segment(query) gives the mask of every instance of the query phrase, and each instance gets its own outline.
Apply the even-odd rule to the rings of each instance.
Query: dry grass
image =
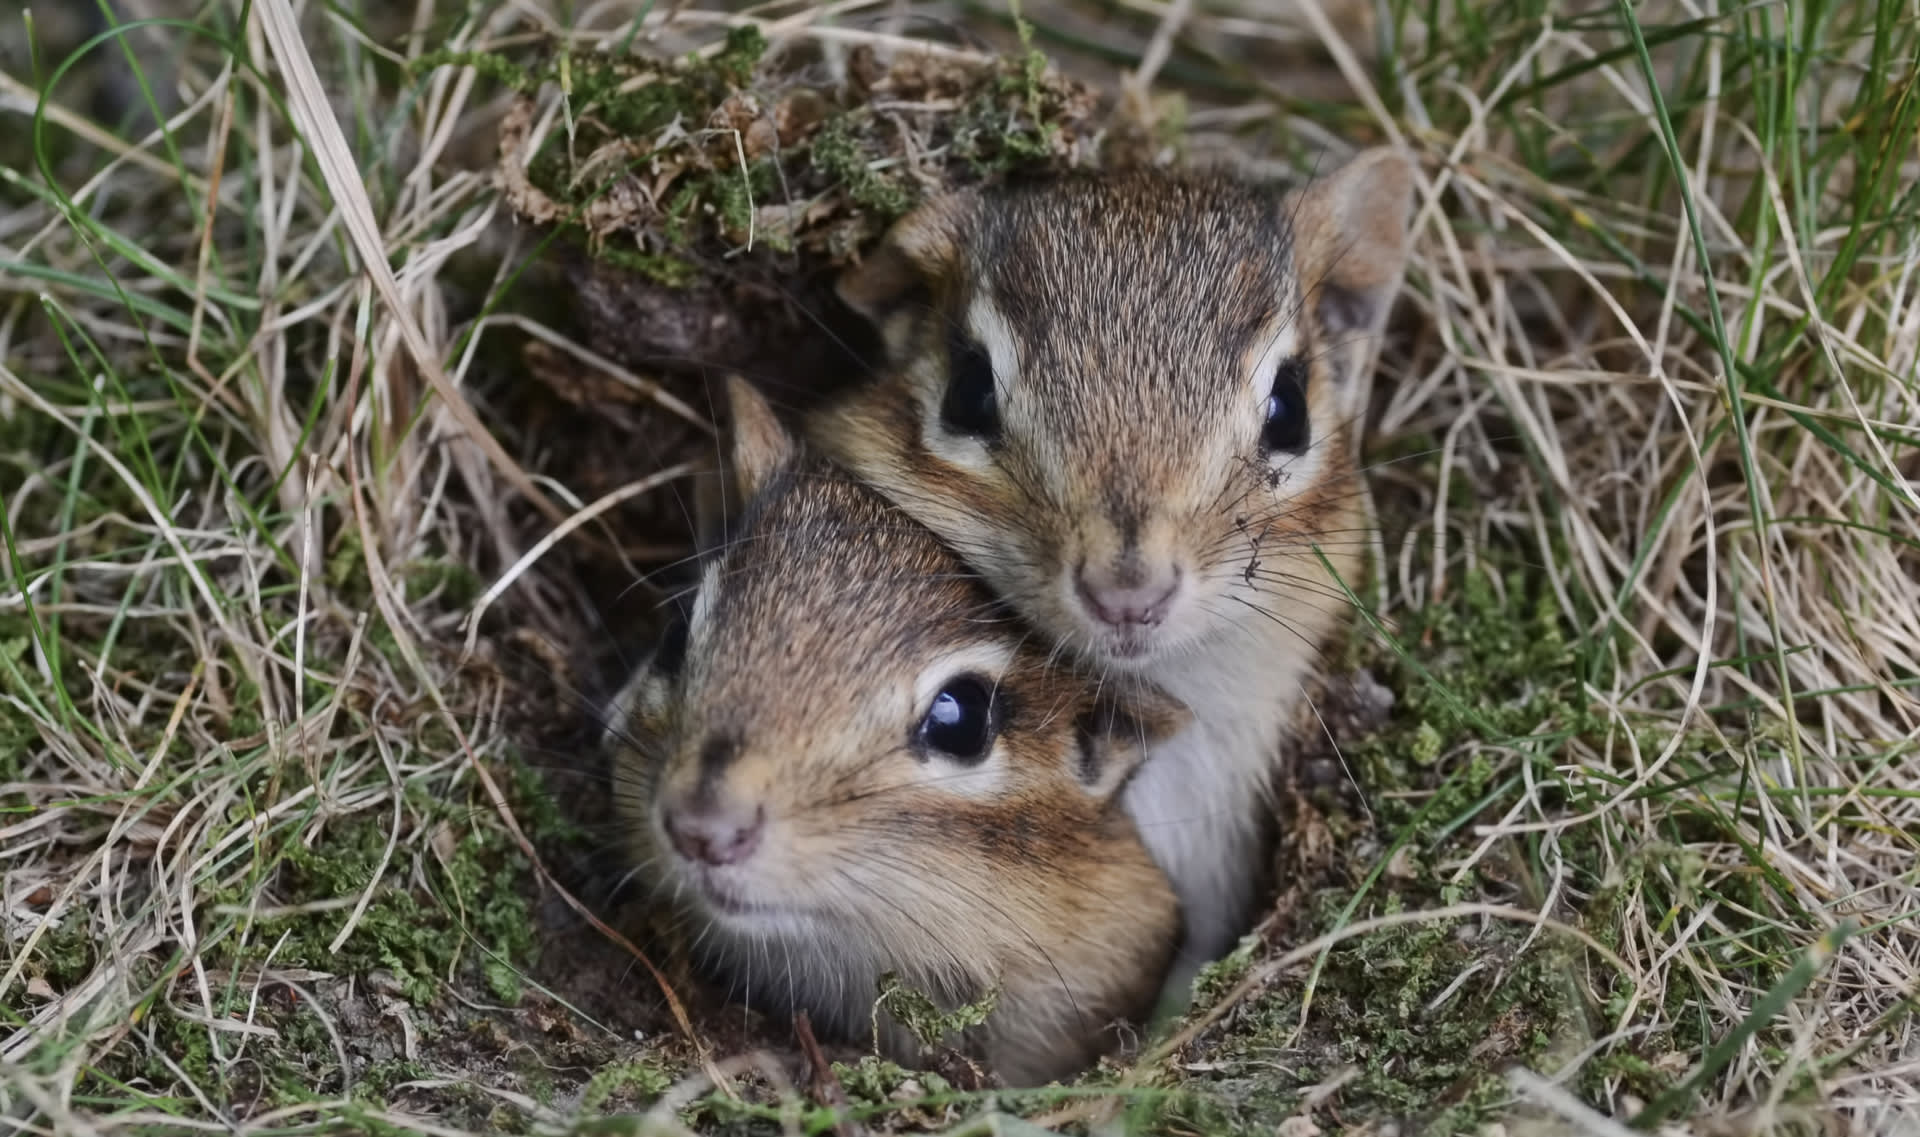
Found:
[[[403,78],[404,60],[431,48],[505,46],[563,26],[659,52],[712,43],[725,15],[670,3],[305,6],[151,1],[122,11],[192,19],[123,29],[87,50],[76,4],[0,32],[0,271],[0,851],[7,955],[0,973],[0,1126],[22,1133],[564,1130],[609,1109],[649,1106],[654,1127],[832,1129],[847,1117],[798,1098],[733,1017],[679,1008],[626,955],[552,901],[583,842],[551,806],[580,792],[536,721],[581,687],[615,601],[578,582],[583,558],[631,573],[674,557],[673,533],[636,552],[634,528],[677,509],[664,462],[587,476],[552,431],[575,419],[525,417],[524,339],[624,381],[514,281],[535,242],[503,221],[488,169],[504,94],[466,69]],[[1472,1115],[1571,1133],[1881,1131],[1920,1125],[1916,839],[1920,834],[1920,236],[1916,20],[1891,1],[1706,8],[1692,0],[1580,9],[1527,0],[1394,4],[1058,0],[1025,5],[1046,49],[1097,81],[1186,95],[1191,150],[1298,169],[1364,135],[1402,137],[1424,157],[1418,260],[1376,391],[1378,567],[1365,586],[1374,668],[1393,677],[1404,708],[1361,773],[1371,827],[1336,850],[1336,888],[1300,939],[1235,963],[1175,1041],[1093,1091],[1145,1127],[1187,1132],[1275,1116],[1205,1103],[1250,1070],[1278,1086],[1316,1032],[1340,1034],[1338,972],[1408,927],[1514,933],[1488,980],[1553,947],[1587,1005],[1571,1048],[1520,1045],[1524,1062]],[[1067,1124],[1097,1111],[1078,1098],[893,1097],[858,1084],[855,1125],[978,1131]],[[881,3],[762,8],[769,34],[898,48],[941,21],[898,22]],[[1376,1123],[1404,1104],[1358,1097],[1354,1075],[1321,1069],[1286,1084],[1283,1133]],[[921,8],[1007,45],[1004,10]],[[1422,993],[1427,1015],[1445,1011],[1468,974]],[[1558,636],[1548,669],[1506,667],[1539,643]],[[545,651],[547,686],[508,679]],[[1413,915],[1380,906],[1390,892],[1431,902]],[[1249,1060],[1233,1035],[1286,1042]],[[640,380],[631,415],[662,415]]]

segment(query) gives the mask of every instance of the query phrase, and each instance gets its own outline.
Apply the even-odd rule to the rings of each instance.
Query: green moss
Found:
[[[1029,113],[1038,116],[1042,113],[1043,99],[1043,81],[1049,64],[1044,54],[1034,45],[1034,26],[1016,13],[1014,23],[1022,50],[1013,62],[1014,66],[1001,76],[998,85],[1002,91],[1020,94]]]
[[[532,185],[556,201],[570,201],[575,192],[569,183],[570,175],[570,165],[564,153],[551,145],[550,139],[549,145],[531,157],[527,162],[527,177]],[[578,229],[569,222],[563,224],[563,228]]]
[[[354,1096],[367,1102],[383,1103],[390,1098],[396,1087],[406,1082],[431,1076],[429,1069],[417,1061],[391,1060],[372,1064],[359,1073],[354,1086]]]
[[[1630,1092],[1650,1101],[1669,1091],[1675,1083],[1673,1078],[1660,1070],[1645,1058],[1631,1050],[1617,1049],[1598,1055],[1580,1071],[1580,1083],[1589,1095],[1597,1099],[1604,1096],[1608,1082],[1616,1079]]]
[[[1412,619],[1411,636],[1432,642],[1424,654],[1428,671],[1443,678],[1453,697],[1446,697],[1429,682],[1405,683],[1405,705],[1450,739],[1473,728],[1519,737],[1547,726],[1588,726],[1593,720],[1570,687],[1574,680],[1575,653],[1552,590],[1539,572],[1517,567],[1505,572],[1497,589],[1491,570],[1483,566],[1468,574],[1449,602],[1424,608]]]
[[[1210,1006],[1228,993],[1244,979],[1258,954],[1259,942],[1257,937],[1248,936],[1228,955],[1203,967],[1195,977],[1193,989],[1193,1004],[1197,1006]]]
[[[177,1076],[159,1057],[163,1054],[204,1092],[225,1093],[226,1081],[223,1070],[214,1062],[207,1028],[178,1017],[163,1003],[155,1003],[145,1022],[152,1039],[152,1046],[142,1050],[144,1076],[161,1085],[173,1085]]]
[[[64,992],[91,975],[97,963],[96,942],[90,922],[83,910],[76,908],[69,911],[60,922],[43,934],[27,966],[27,974],[41,976],[57,992]]]
[[[419,597],[437,594],[443,607],[453,609],[469,607],[484,587],[482,580],[469,566],[446,558],[427,558],[406,563],[399,571],[410,596]]]
[[[704,197],[708,208],[717,216],[728,234],[744,237],[752,224],[754,203],[769,201],[777,185],[778,169],[771,160],[764,159],[748,164],[744,177],[739,167],[731,167],[715,171],[706,179],[708,183]]]
[[[713,70],[737,86],[747,83],[769,45],[758,26],[749,24],[728,29],[723,47],[713,58],[710,65]]]
[[[444,66],[471,67],[483,77],[522,92],[532,92],[539,84],[542,76],[497,53],[447,50],[443,49],[424,53],[407,66],[413,76],[422,76],[427,72]]]
[[[1564,972],[1571,966],[1564,944],[1542,937],[1514,957],[1529,928],[1495,924],[1464,940],[1457,922],[1416,922],[1346,941],[1327,953],[1308,1002],[1303,970],[1255,995],[1201,1059],[1212,1071],[1207,1077],[1177,1076],[1184,1095],[1172,1108],[1195,1132],[1267,1132],[1298,1109],[1303,1091],[1347,1068],[1355,1071],[1332,1102],[1344,1123],[1387,1117],[1424,1134],[1472,1134],[1501,1114],[1510,1092],[1495,1072],[1510,1062],[1531,1062],[1585,1034],[1584,1011]],[[1457,880],[1430,867],[1456,861],[1474,847],[1460,827],[1478,810],[1500,807],[1513,749],[1545,755],[1573,734],[1600,729],[1578,685],[1575,642],[1542,575],[1518,562],[1501,576],[1473,573],[1439,603],[1401,617],[1394,646],[1360,637],[1347,662],[1370,667],[1398,695],[1390,720],[1374,737],[1342,745],[1361,770],[1381,847],[1410,838],[1392,873],[1367,879],[1365,865],[1351,870],[1369,889],[1357,902],[1354,886],[1322,891],[1301,919],[1300,937],[1330,932],[1351,922],[1408,909],[1427,909],[1511,886],[1524,867],[1497,856],[1480,858],[1475,873]],[[1197,1006],[1207,1006],[1237,983],[1257,954],[1224,960],[1199,980]],[[1501,749],[1462,745],[1476,741],[1506,743]]]
[[[933,1047],[948,1037],[984,1023],[991,1013],[997,998],[997,991],[990,991],[978,1000],[945,1012],[927,995],[905,984],[890,972],[880,976],[878,1006],[913,1033],[923,1046]]]
[[[910,1082],[918,1084],[927,1094],[946,1094],[953,1088],[944,1078],[930,1072],[909,1071],[894,1063],[870,1055],[862,1057],[857,1063],[833,1063],[832,1068],[851,1101],[879,1104],[892,1101],[897,1093]]]
[[[990,93],[982,93],[970,101],[957,117],[953,145],[954,154],[966,162],[976,175],[987,177],[1003,174],[1050,157],[1058,129],[1053,123],[1008,112],[1002,99]]]
[[[664,253],[651,253],[607,244],[593,254],[607,263],[635,273],[649,280],[670,288],[681,289],[693,284],[699,278],[699,269],[687,260]]]
[[[900,180],[873,168],[870,158],[863,150],[854,126],[853,113],[829,119],[814,137],[810,150],[810,158],[814,168],[833,183],[843,187],[855,205],[870,212],[881,222],[890,222],[910,211],[916,202],[915,194]]]
[[[463,955],[478,967],[497,998],[517,1000],[521,988],[512,968],[532,960],[536,946],[531,915],[522,891],[528,867],[509,837],[496,828],[471,824],[490,813],[442,807],[436,812],[445,824],[464,819],[471,828],[450,845],[454,851],[444,871],[444,894],[422,896],[403,885],[411,869],[403,856],[390,861],[380,881],[372,879],[388,843],[388,819],[354,819],[330,828],[311,847],[296,839],[283,848],[275,892],[289,908],[311,901],[358,897],[371,886],[373,895],[338,953],[329,948],[350,913],[337,909],[266,917],[243,955],[259,956],[284,933],[287,937],[276,958],[290,964],[323,968],[338,973],[390,972],[408,999],[420,1005],[431,1002],[440,981],[462,957],[467,943],[460,924],[488,951]]]
[[[1488,753],[1474,748],[1459,767],[1447,767],[1442,760],[1467,740],[1521,747],[1543,755],[1573,735],[1598,732],[1604,726],[1581,691],[1576,648],[1550,588],[1540,573],[1518,566],[1496,578],[1483,564],[1441,601],[1403,616],[1394,646],[1364,640],[1357,654],[1385,673],[1380,677],[1398,696],[1388,724],[1375,735],[1350,749],[1390,831],[1409,822],[1424,808],[1422,830],[1432,833],[1456,821],[1491,789],[1499,770]],[[1442,801],[1378,791],[1430,790],[1442,785]]]
[[[993,176],[1052,158],[1060,130],[1054,119],[1062,109],[1045,80],[1049,67],[1045,55],[1034,46],[1031,26],[1025,20],[1015,20],[1022,44],[1022,52],[1004,62],[994,82],[969,100],[955,118],[953,151],[979,175]]]
[[[590,835],[561,806],[561,800],[546,783],[537,769],[528,763],[517,753],[511,753],[506,760],[507,795],[514,808],[516,817],[524,832],[537,844],[577,843],[588,839]]]
[[[335,1038],[317,1016],[303,1006],[297,1006],[290,1012],[277,1018],[280,1037],[269,1053],[270,1077],[277,1103],[282,1105],[320,1100],[329,1097],[344,1084],[346,1072],[341,1070]]]
[[[766,49],[766,39],[756,26],[729,29],[723,48],[709,60],[692,56],[680,64],[652,67],[657,81],[620,90],[637,72],[631,62],[599,54],[576,55],[563,48],[538,67],[527,67],[499,53],[443,50],[425,53],[408,67],[416,77],[443,66],[472,67],[483,76],[522,93],[532,93],[545,81],[559,82],[574,102],[577,117],[596,116],[617,136],[638,137],[659,131],[680,116],[702,116],[716,106],[730,88],[746,84]]]
[[[1301,979],[1276,984],[1254,998],[1205,1061],[1214,1072],[1211,1083],[1189,1082],[1185,1088],[1198,1094],[1173,1108],[1208,1132],[1266,1132],[1297,1109],[1303,1092],[1343,1068],[1358,1070],[1337,1098],[1344,1117],[1418,1118],[1420,1133],[1470,1134],[1496,1115],[1507,1094],[1496,1072],[1505,1064],[1538,1056],[1563,1032],[1573,1011],[1558,974],[1567,964],[1554,945],[1538,940],[1519,958],[1504,959],[1525,936],[1526,928],[1495,927],[1463,940],[1458,921],[1404,925],[1345,942],[1329,953],[1303,1024]],[[1316,929],[1331,930],[1352,894],[1331,891],[1316,898]],[[1401,896],[1391,893],[1360,918],[1401,910]]]
[[[608,1101],[618,1098],[625,1104],[637,1106],[646,1104],[657,1098],[673,1084],[674,1078],[670,1071],[653,1062],[628,1062],[608,1066],[595,1073],[583,1092],[580,1107],[582,1113],[599,1111]]]
[[[27,711],[10,700],[0,700],[0,783],[15,784],[23,781],[23,759],[39,741],[39,731]],[[31,647],[31,631],[25,613],[14,613],[0,618],[0,681],[0,687],[12,685],[10,677],[24,674],[22,666]],[[0,814],[31,811],[31,800],[24,794],[0,794]]]
[[[564,78],[578,119],[593,116],[612,136],[637,140],[650,138],[678,118],[699,123],[724,96],[713,90],[712,76],[691,75],[660,78],[624,91],[620,89],[634,76],[632,70],[596,57],[563,56]]]
[[[679,65],[635,68],[630,62],[599,55],[578,56],[561,53],[547,75],[566,86],[578,119],[594,118],[609,137],[646,141],[678,119],[695,124],[703,123],[735,89],[747,83],[767,44],[757,27],[730,28],[724,48],[709,60],[691,57]],[[629,83],[639,74],[650,74],[652,81],[638,84]]]
[[[372,605],[371,582],[365,566],[364,550],[358,533],[350,527],[342,527],[325,561],[324,578],[329,588],[341,601],[358,610],[365,610]]]

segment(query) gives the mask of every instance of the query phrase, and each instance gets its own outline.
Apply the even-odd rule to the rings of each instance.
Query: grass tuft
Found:
[[[1707,7],[1685,0],[1573,7],[1536,0],[1069,2],[712,6],[157,0],[37,6],[0,33],[0,1116],[18,1133],[946,1132],[1411,1132],[1883,1133],[1920,1123],[1912,1055],[1920,890],[1920,22],[1893,0]],[[592,160],[619,133],[653,136],[649,152],[620,156],[626,192],[655,159],[687,166],[648,208],[655,243],[604,241],[594,260],[668,295],[696,295],[755,245],[845,257],[920,195],[888,116],[916,115],[913,155],[980,178],[1079,147],[1091,86],[1114,92],[1159,150],[1296,174],[1366,141],[1404,138],[1423,168],[1416,260],[1376,381],[1369,463],[1377,533],[1358,628],[1308,718],[1282,862],[1287,885],[1262,931],[1205,976],[1191,1016],[1075,1085],[1019,1095],[980,1090],[967,1069],[910,1070],[851,1052],[828,1056],[836,1100],[787,1051],[785,1024],[752,1021],[685,983],[681,960],[595,930],[622,902],[604,778],[576,733],[652,596],[635,578],[685,555],[684,459],[712,443],[697,359],[615,359],[498,182],[501,136],[539,140],[524,183],[583,226],[630,217]],[[925,89],[997,58],[943,108],[781,104],[809,125],[806,161],[790,169],[711,117],[776,64],[834,91],[852,68],[898,64],[923,36]]]

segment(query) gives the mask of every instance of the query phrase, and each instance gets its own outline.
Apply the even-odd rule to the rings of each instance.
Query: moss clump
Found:
[[[42,936],[26,968],[27,974],[44,979],[56,992],[64,992],[90,975],[97,964],[96,938],[84,911],[75,907]]]
[[[157,1000],[148,1009],[144,1024],[152,1039],[152,1046],[143,1048],[138,1052],[143,1059],[137,1068],[138,1074],[160,1085],[173,1085],[176,1075],[160,1057],[163,1053],[181,1071],[205,1089],[226,1089],[226,1080],[218,1064],[214,1062],[208,1032],[204,1027],[179,1017]],[[227,1011],[234,1009],[223,1004],[220,1010]]]
[[[594,121],[598,128],[616,137],[644,138],[662,130],[678,118],[697,116],[714,106],[712,86],[721,78],[695,69],[663,74],[660,80],[622,91],[631,73],[602,57],[577,57],[562,55],[556,68],[579,119]]]
[[[1206,1073],[1177,1073],[1178,1111],[1196,1132],[1266,1132],[1299,1110],[1305,1092],[1330,1080],[1340,1087],[1325,1106],[1343,1126],[1388,1120],[1406,1131],[1442,1135],[1476,1133],[1506,1110],[1511,1092],[1497,1072],[1512,1063],[1547,1063],[1588,1032],[1581,993],[1569,982],[1569,946],[1545,935],[1527,944],[1529,925],[1451,921],[1412,922],[1343,941],[1318,958],[1318,969],[1296,968],[1248,997],[1225,1026],[1203,1036],[1185,1057]],[[1336,804],[1327,824],[1341,832],[1374,830],[1369,842],[1385,865],[1354,864],[1342,882],[1307,895],[1287,928],[1293,943],[1391,913],[1431,909],[1480,895],[1510,899],[1530,878],[1523,848],[1481,849],[1466,825],[1480,812],[1504,807],[1514,750],[1546,755],[1570,737],[1600,730],[1579,685],[1579,643],[1541,574],[1511,560],[1471,574],[1438,603],[1401,616],[1392,638],[1356,634],[1345,646],[1345,666],[1367,669],[1396,694],[1384,724],[1368,738],[1341,737],[1339,747],[1361,775],[1368,811],[1348,818]],[[1201,977],[1197,1006],[1220,1000],[1270,948],[1260,945]],[[1471,854],[1475,868],[1461,878],[1432,866],[1461,863]]]
[[[899,180],[876,170],[861,145],[850,117],[843,115],[828,121],[816,136],[810,154],[812,164],[824,177],[840,184],[855,205],[870,212],[882,222],[890,223],[906,213],[917,203],[915,193]]]
[[[537,87],[541,78],[539,73],[497,53],[442,49],[424,53],[409,64],[409,70],[416,77],[444,66],[471,67],[482,77],[520,91],[531,91]]]
[[[1435,921],[1392,928],[1342,943],[1328,953],[1303,1021],[1304,972],[1268,988],[1250,1000],[1229,1030],[1196,1056],[1211,1074],[1180,1081],[1186,1096],[1167,1107],[1206,1133],[1272,1132],[1273,1126],[1298,1110],[1304,1092],[1346,1070],[1336,1103],[1348,1120],[1374,1116],[1416,1120],[1421,1134],[1471,1134],[1495,1116],[1508,1097],[1497,1071],[1510,1062],[1530,1060],[1550,1047],[1577,1014],[1560,979],[1565,962],[1554,945],[1538,940],[1523,954],[1514,954],[1528,929],[1496,927],[1465,937],[1460,923]],[[1314,929],[1334,929],[1353,894],[1331,890],[1316,897]],[[1402,896],[1390,893],[1356,919],[1402,910]]]
[[[768,44],[762,32],[754,25],[744,25],[728,29],[723,47],[713,58],[711,66],[714,72],[737,87],[748,83],[766,51]]]
[[[446,558],[435,557],[407,562],[399,571],[410,596],[418,598],[437,596],[442,606],[452,609],[463,609],[469,606],[482,590],[483,583],[479,575],[466,565]]]
[[[598,255],[607,264],[636,274],[646,279],[670,288],[683,289],[694,283],[699,277],[699,269],[686,259],[666,253],[652,253],[609,245],[599,250]],[[584,234],[576,227],[571,227],[573,232]]]
[[[680,117],[699,116],[715,107],[731,90],[747,83],[768,46],[764,36],[756,26],[729,28],[723,47],[708,60],[695,56],[678,63],[662,63],[651,69],[654,81],[630,86],[636,71],[627,61],[600,53],[576,55],[563,44],[530,66],[498,53],[443,50],[425,53],[409,66],[416,78],[444,66],[471,67],[483,77],[529,96],[549,81],[557,84],[569,99],[576,119],[593,120],[612,135],[635,137],[659,131]]]
[[[1053,170],[1099,162],[1107,127],[1094,91],[1060,76],[1031,45],[1014,57],[978,63],[909,55],[883,67],[868,48],[852,52],[845,82],[822,84],[805,51],[771,55],[755,27],[740,27],[709,57],[667,61],[599,54],[578,57],[557,44],[538,65],[488,69],[525,96],[502,126],[503,173],[509,202],[522,217],[537,223],[581,226],[592,250],[639,248],[618,258],[650,281],[681,288],[689,284],[681,263],[719,279],[747,243],[837,261],[856,252],[932,188],[961,185],[1024,170]],[[550,133],[530,152],[536,98],[550,79],[566,99],[568,131]],[[873,109],[876,96],[890,105],[884,116]],[[632,241],[608,242],[618,232]]]
[[[521,989],[513,969],[532,960],[536,947],[530,910],[522,892],[529,866],[505,834],[491,827],[477,827],[446,844],[453,850],[435,892],[424,896],[403,885],[409,866],[397,859],[388,863],[381,879],[373,880],[388,843],[387,820],[355,819],[325,831],[323,839],[310,845],[294,839],[283,850],[273,892],[280,904],[294,909],[307,902],[359,896],[371,886],[374,894],[338,953],[329,948],[347,916],[340,909],[269,916],[261,921],[263,934],[251,937],[242,958],[264,957],[267,945],[287,937],[276,958],[285,963],[351,974],[383,969],[390,972],[407,998],[417,1004],[431,1003],[438,983],[463,958],[468,932],[483,948],[477,964],[496,998],[516,1001]],[[451,824],[454,810],[428,803],[430,823]]]
[[[1253,963],[1260,945],[1256,937],[1247,937],[1233,952],[1203,967],[1195,978],[1193,988],[1193,1004],[1200,1007],[1210,1006],[1225,996],[1245,978]]]
[[[1558,949],[1539,940],[1517,959],[1507,959],[1528,929],[1500,927],[1462,938],[1459,923],[1435,921],[1390,929],[1351,942],[1330,954],[1317,997],[1328,1002],[1317,1012],[1345,1027],[1339,1060],[1361,1066],[1357,1089],[1406,1113],[1444,1112],[1488,1091],[1482,1080],[1499,1081],[1491,1071],[1504,1062],[1530,1057],[1548,1046],[1571,1010],[1560,986]],[[1384,913],[1400,909],[1397,895],[1380,905]],[[1504,1092],[1495,1090],[1491,1099],[1503,1100]]]
[[[1469,573],[1450,601],[1422,608],[1409,622],[1408,637],[1424,644],[1421,655],[1427,674],[1440,677],[1446,687],[1408,673],[1400,686],[1407,709],[1451,741],[1469,730],[1497,738],[1536,734],[1547,728],[1587,728],[1595,721],[1575,692],[1577,654],[1551,588],[1538,572],[1515,566],[1496,581],[1492,569],[1482,566]]]
[[[877,1104],[889,1103],[897,1100],[902,1091],[917,1087],[925,1095],[942,1095],[952,1092],[953,1086],[938,1074],[924,1071],[909,1071],[892,1062],[869,1055],[854,1063],[832,1063],[832,1069],[851,1101]]]
[[[931,997],[905,984],[891,971],[880,977],[877,1007],[910,1030],[924,1047],[935,1047],[947,1038],[983,1024],[990,1015],[997,999],[998,991],[990,991],[976,1001],[943,1011]]]
[[[27,713],[7,700],[0,702],[0,783],[16,784],[22,781],[22,761],[31,746],[39,741],[39,732]],[[12,686],[15,678],[24,678],[22,668],[32,644],[32,628],[23,613],[0,617],[0,686]],[[0,815],[32,812],[32,801],[24,794],[0,794]]]
[[[665,1092],[674,1082],[674,1074],[656,1062],[623,1062],[606,1067],[595,1073],[583,1092],[580,1105],[581,1112],[599,1112],[607,1103],[616,1101],[626,1106],[638,1107],[649,1103]]]
[[[1572,736],[1596,732],[1603,726],[1580,691],[1577,648],[1550,589],[1541,576],[1519,567],[1496,578],[1487,567],[1476,568],[1447,599],[1407,615],[1398,634],[1398,647],[1372,647],[1373,659],[1398,697],[1387,728],[1350,749],[1390,830],[1420,816],[1422,831],[1432,833],[1454,822],[1489,792],[1500,769],[1487,753],[1474,749],[1457,768],[1441,768],[1442,759],[1464,740],[1552,748]],[[1384,794],[1378,791],[1436,788],[1439,798]]]

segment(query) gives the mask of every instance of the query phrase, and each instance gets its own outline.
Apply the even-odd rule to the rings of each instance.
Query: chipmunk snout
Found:
[[[1177,566],[1165,565],[1156,568],[1117,572],[1103,566],[1082,564],[1076,575],[1077,591],[1082,602],[1096,620],[1116,628],[1159,625],[1170,611],[1181,587],[1182,576]]]
[[[668,837],[676,850],[689,860],[714,866],[737,865],[752,855],[760,845],[765,827],[764,805],[750,805],[736,800],[722,799],[668,803],[663,818]]]

